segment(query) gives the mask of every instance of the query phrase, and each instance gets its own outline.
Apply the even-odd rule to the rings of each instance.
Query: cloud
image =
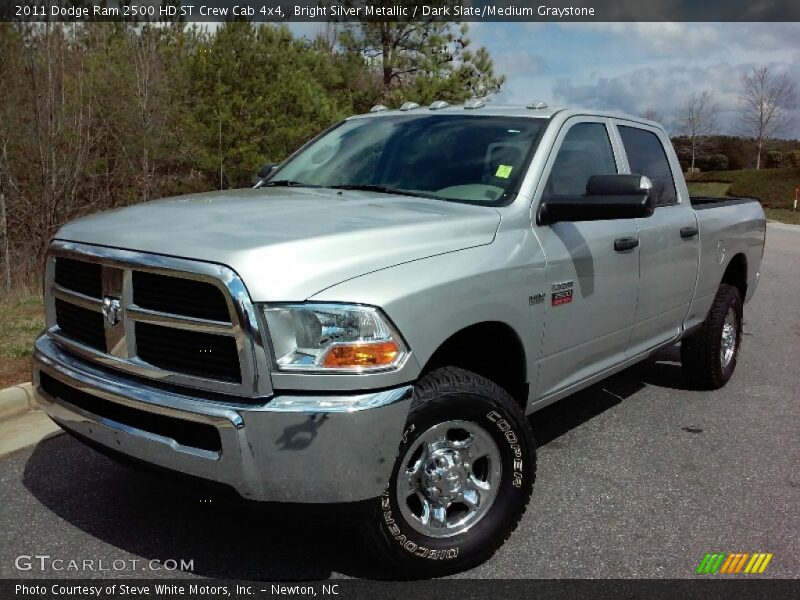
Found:
[[[647,53],[667,55],[673,55],[679,52],[695,52],[716,49],[723,40],[720,29],[712,24],[708,24],[669,22],[617,22],[615,23],[584,23],[572,25],[576,28],[583,28],[587,30],[615,37],[628,44],[635,44],[639,50]]]
[[[610,22],[606,23],[571,23],[559,25],[567,30],[589,32],[606,37],[611,45],[628,46],[638,56],[680,57],[691,60],[701,59],[706,55],[736,55],[742,57],[755,51],[769,54],[790,53],[798,49],[798,37],[800,30],[798,23],[728,23],[652,22]]]
[[[798,23],[746,23],[740,25],[739,34],[735,43],[740,46],[750,49],[756,50],[779,51],[790,52],[800,49],[798,42]]]
[[[800,92],[800,23],[562,23],[537,26],[534,33],[527,30],[528,24],[491,24],[480,38],[495,60],[497,72],[505,72],[508,77],[497,102],[518,104],[540,97],[552,105],[576,106],[641,114],[647,110],[656,110],[665,117],[666,125],[671,126],[692,92],[711,91],[720,109],[719,124],[721,131],[735,134],[738,117],[738,96],[742,74],[755,65],[767,64],[777,73],[785,73],[796,82]],[[787,134],[800,138],[800,112],[798,108],[794,128]]]
[[[718,119],[720,130],[725,133],[735,133],[737,127],[738,105],[741,77],[750,68],[749,64],[731,64],[722,62],[711,66],[688,68],[684,66],[675,66],[667,68],[638,68],[624,74],[612,77],[598,76],[587,82],[576,82],[571,78],[558,78],[553,86],[554,95],[568,105],[593,109],[621,111],[631,114],[641,114],[650,109],[655,110],[665,116],[666,126],[671,129],[691,93],[706,91],[713,92],[715,104],[719,107]],[[773,65],[774,71],[788,73],[790,77],[796,77],[800,70],[800,62],[789,65]],[[798,132],[797,127],[786,133],[797,136]]]
[[[542,74],[545,69],[545,64],[544,59],[540,56],[532,54],[522,49],[516,50],[508,50],[497,53],[493,55],[496,73],[504,74],[508,77],[533,77]]]

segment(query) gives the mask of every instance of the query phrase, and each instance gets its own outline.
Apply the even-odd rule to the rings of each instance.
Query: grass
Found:
[[[796,188],[800,187],[800,168],[785,168],[783,169],[770,169],[710,172],[698,173],[686,176],[690,194],[701,196],[731,196],[750,197],[758,199],[763,205],[768,219],[791,224],[800,224],[800,212],[791,211]]]
[[[30,358],[32,354],[34,340],[45,327],[41,296],[24,292],[17,292],[6,297],[0,298],[0,388],[30,380]]]
[[[687,181],[687,185],[691,196],[726,197],[731,184],[726,182],[718,182],[714,181],[710,182],[703,182]]]
[[[726,194],[732,196],[739,196],[757,198],[765,207],[774,208],[791,208],[795,194],[795,189],[800,187],[800,168],[784,168],[780,169],[770,169],[708,172],[689,175],[687,181],[693,185],[700,183],[729,184]]]
[[[766,217],[771,220],[789,224],[800,225],[800,209],[794,211],[790,209],[778,208],[765,208]]]

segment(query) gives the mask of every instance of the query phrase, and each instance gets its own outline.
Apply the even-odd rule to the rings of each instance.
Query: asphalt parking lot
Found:
[[[800,230],[770,225],[759,292],[745,310],[745,333],[737,371],[727,387],[714,393],[686,389],[675,348],[531,417],[540,447],[538,476],[530,507],[515,535],[489,562],[458,577],[490,578],[627,577],[690,578],[706,552],[774,552],[765,577],[800,577],[800,271]],[[0,578],[118,576],[134,577],[199,576],[232,579],[317,579],[331,577],[382,577],[382,572],[346,526],[332,526],[323,519],[306,520],[303,514],[278,515],[172,485],[117,464],[62,434],[0,460]],[[128,561],[119,572],[16,570],[15,557],[36,554],[76,560]],[[193,559],[193,571],[143,571],[142,564],[152,559]]]

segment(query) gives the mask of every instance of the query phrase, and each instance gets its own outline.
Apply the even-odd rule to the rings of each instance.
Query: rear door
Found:
[[[629,356],[637,355],[678,336],[694,292],[697,274],[699,250],[696,214],[687,197],[682,197],[675,184],[675,175],[681,172],[673,153],[668,152],[670,141],[664,132],[647,126],[619,120],[615,122],[625,153],[625,167],[629,173],[644,175],[651,179],[657,207],[652,217],[637,219],[640,241],[639,253],[640,267],[640,280],[636,318],[630,344]]]
[[[615,252],[615,241],[621,238],[638,238],[636,219],[587,222],[564,222],[534,227],[545,253],[550,290],[546,297],[546,323],[536,396],[543,398],[564,390],[623,361],[635,318],[639,270],[638,248]],[[618,173],[620,150],[609,121],[601,118],[576,117],[564,123],[543,174],[544,187],[538,196],[555,195],[584,195],[588,178],[593,175]]]

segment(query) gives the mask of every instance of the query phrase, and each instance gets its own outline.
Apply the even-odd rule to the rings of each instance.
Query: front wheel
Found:
[[[506,391],[479,375],[457,368],[444,368],[431,372],[418,382],[388,487],[362,526],[367,544],[405,577],[447,574],[468,568],[487,560],[513,532],[525,510],[532,491],[536,467],[535,445],[531,428],[523,412]]]

